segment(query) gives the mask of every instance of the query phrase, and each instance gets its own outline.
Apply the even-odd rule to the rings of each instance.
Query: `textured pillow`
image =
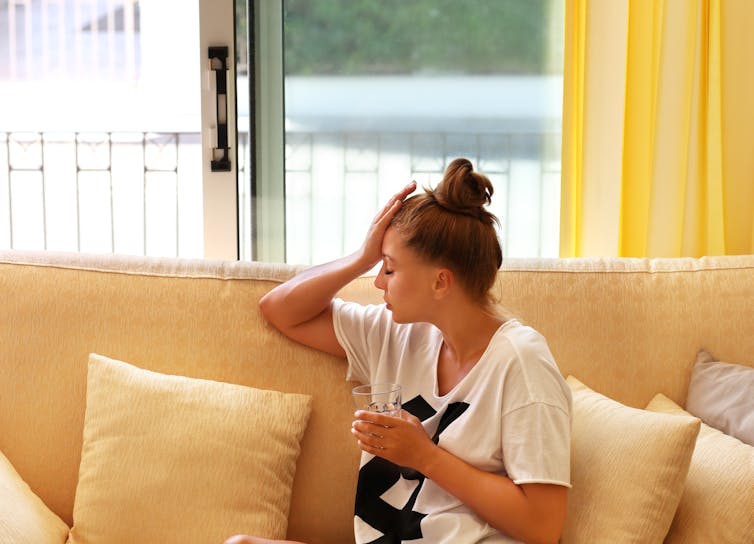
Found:
[[[736,544],[750,541],[754,535],[754,448],[707,425],[702,424],[691,461],[684,492],[665,543],[707,544],[711,542]],[[657,394],[647,406],[647,410],[672,414],[690,415],[665,395]]]
[[[668,531],[681,496],[700,423],[698,419],[654,413],[628,407],[593,391],[570,375],[567,380],[573,392],[572,445],[572,488],[569,496],[567,517],[562,542],[569,543],[608,542],[612,544],[646,542],[661,542]]]
[[[754,447],[754,368],[742,365],[716,361],[712,355],[702,350],[698,355],[692,373],[686,403],[686,410],[707,424]]]
[[[83,447],[69,543],[104,544],[222,542],[232,534],[250,533],[269,538],[285,538],[292,484],[302,439],[311,409],[311,396],[266,391],[238,385],[156,373],[93,354],[89,360]]]
[[[0,542],[4,544],[61,544],[65,542],[69,529],[67,525],[54,513],[43,502],[30,488],[23,480],[6,457],[0,451]]]

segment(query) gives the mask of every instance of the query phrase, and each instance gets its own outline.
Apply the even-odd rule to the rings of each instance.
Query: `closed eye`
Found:
[[[389,270],[385,269],[384,272],[385,275],[389,275],[393,274],[393,270]]]

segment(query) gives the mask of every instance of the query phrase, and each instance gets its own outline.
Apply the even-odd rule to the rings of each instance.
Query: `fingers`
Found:
[[[403,200],[416,189],[417,185],[416,181],[413,180],[403,188],[400,192],[396,194],[394,198],[402,201]]]
[[[398,210],[403,200],[415,190],[417,185],[415,180],[408,184],[400,191],[391,197],[381,211],[377,215],[375,219],[375,224],[387,216],[392,217]]]
[[[374,412],[363,410],[357,410],[354,414],[355,419],[358,421],[362,421],[378,425],[387,428],[393,428],[397,422],[396,420],[401,419],[400,415],[391,415],[387,413]]]
[[[392,197],[374,218],[367,234],[361,250],[363,261],[368,264],[369,269],[377,263],[382,257],[382,250],[381,248],[384,235],[392,219],[398,211],[403,201],[416,187],[416,183],[412,181]]]
[[[405,199],[415,190],[417,185],[415,181],[411,181],[410,183],[406,185],[403,189],[394,195],[391,200],[392,204],[389,208],[394,214],[400,206]]]
[[[377,450],[385,450],[384,442],[384,431],[385,427],[376,425],[375,424],[354,422],[352,426],[351,432],[357,439],[359,447],[366,451],[366,448]],[[383,433],[379,433],[382,428]]]
[[[375,218],[374,223],[378,225],[384,222],[388,222],[395,215],[402,204],[402,200],[397,200],[394,196],[388,203],[378,214]]]
[[[400,416],[402,419],[415,426],[422,426],[421,420],[414,415],[404,410],[401,410]]]
[[[384,208],[389,208],[396,202],[401,202],[416,189],[417,185],[416,181],[412,181],[408,184],[402,189],[391,197],[387,204]]]
[[[351,433],[358,439],[360,447],[368,446],[372,448],[381,450],[385,449],[387,434],[393,429],[400,418],[383,414],[365,411],[357,411],[355,415],[357,419],[352,424]]]

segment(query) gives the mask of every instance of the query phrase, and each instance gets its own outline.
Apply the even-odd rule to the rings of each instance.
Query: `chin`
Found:
[[[386,307],[391,313],[391,317],[393,322],[400,324],[405,324],[414,323],[422,321],[421,319],[411,318],[411,316],[406,314],[399,311],[397,312],[394,307],[390,304],[386,302]]]
[[[418,320],[409,318],[404,315],[398,314],[391,310],[391,315],[393,323],[402,324],[406,324],[418,322]]]
[[[386,308],[390,311],[393,322],[398,323],[404,323],[401,320],[399,315],[397,315],[390,304],[386,304]]]

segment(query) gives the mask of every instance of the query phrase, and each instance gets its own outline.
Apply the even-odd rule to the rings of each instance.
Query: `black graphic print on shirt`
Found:
[[[408,541],[423,538],[420,522],[426,515],[412,510],[426,477],[416,470],[399,466],[379,457],[374,457],[360,469],[359,473],[356,496],[355,515],[383,535],[368,544],[399,544],[403,541]],[[418,482],[405,505],[399,509],[380,498],[402,479]],[[432,439],[436,445],[439,441],[440,435],[448,426],[465,412],[469,404],[462,402],[450,403],[441,418],[439,425]],[[437,413],[420,395],[403,404],[402,408],[423,421],[433,416]]]

